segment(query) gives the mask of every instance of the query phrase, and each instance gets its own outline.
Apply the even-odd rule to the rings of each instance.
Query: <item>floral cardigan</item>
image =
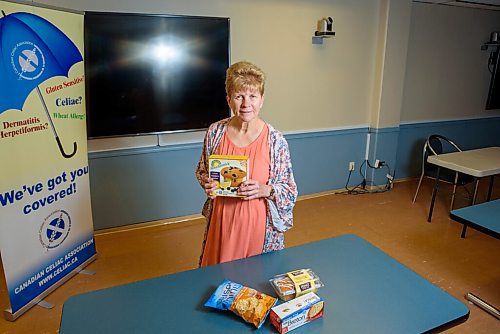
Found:
[[[285,248],[284,241],[284,232],[293,227],[293,210],[297,197],[298,191],[294,180],[288,144],[282,134],[277,130],[273,128],[270,124],[266,123],[269,129],[270,169],[268,184],[273,186],[275,190],[275,194],[273,199],[267,199],[266,232],[263,248],[263,253]],[[202,153],[196,171],[196,176],[201,186],[203,186],[202,176],[208,174],[208,156],[215,153],[231,118],[227,118],[211,125],[207,131],[205,138]],[[205,244],[210,223],[210,219],[212,210],[212,201],[209,197],[203,206],[202,215],[208,220],[202,247],[202,253]]]

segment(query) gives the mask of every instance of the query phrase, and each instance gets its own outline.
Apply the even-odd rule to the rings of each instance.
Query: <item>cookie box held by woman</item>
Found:
[[[222,155],[211,155],[209,158],[209,177],[217,183],[217,187],[213,195],[219,196],[240,197],[237,193],[237,190],[241,183],[246,180],[249,173],[248,166],[248,157],[244,156]]]

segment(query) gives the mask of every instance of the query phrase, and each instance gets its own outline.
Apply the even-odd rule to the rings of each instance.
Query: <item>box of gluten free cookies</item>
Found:
[[[237,194],[237,190],[241,183],[246,180],[249,173],[249,165],[247,156],[221,155],[211,155],[209,158],[209,177],[217,183],[217,187],[214,193],[217,196],[241,197]]]
[[[271,322],[278,332],[282,334],[286,333],[296,328],[306,324],[323,316],[324,310],[324,301],[317,295],[313,292],[310,292],[301,296],[276,306],[271,309],[270,318]]]

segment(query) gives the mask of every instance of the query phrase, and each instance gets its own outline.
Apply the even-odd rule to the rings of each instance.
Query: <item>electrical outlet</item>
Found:
[[[379,168],[380,166],[380,160],[377,159],[375,162],[374,168]]]
[[[355,163],[356,162],[352,161],[350,162],[349,163],[349,171],[354,171],[355,167]]]

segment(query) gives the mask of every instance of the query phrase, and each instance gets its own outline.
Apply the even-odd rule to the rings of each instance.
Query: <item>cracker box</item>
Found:
[[[311,292],[276,306],[271,309],[270,318],[272,323],[279,333],[283,334],[319,318],[323,316],[324,310],[324,301],[317,295],[313,292]]]
[[[247,179],[249,171],[248,157],[244,156],[220,155],[211,155],[209,158],[209,177],[217,183],[217,188],[213,195],[220,196],[241,197],[236,192],[241,183]]]

